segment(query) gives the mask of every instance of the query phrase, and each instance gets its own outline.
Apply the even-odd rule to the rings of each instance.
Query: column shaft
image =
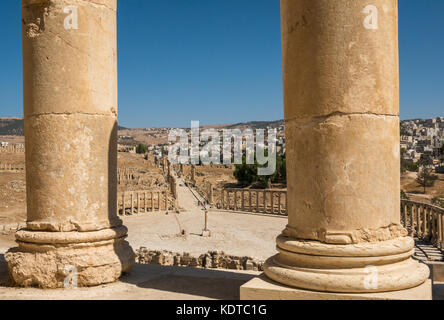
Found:
[[[288,197],[288,226],[277,240],[279,254],[267,261],[265,272],[270,278],[288,285],[314,290],[334,292],[379,292],[405,289],[422,284],[428,278],[428,269],[410,259],[414,243],[400,223],[400,173],[398,72],[397,1],[375,0],[370,7],[367,1],[281,0],[284,89],[284,110],[286,125]],[[365,281],[369,266],[375,266],[380,281],[374,286]]]
[[[72,267],[77,268],[79,286],[95,285],[116,280],[124,270],[128,270],[134,258],[134,254],[125,240],[127,230],[117,216],[117,59],[116,32],[116,0],[87,1],[83,0],[22,0],[23,79],[24,83],[24,116],[26,151],[27,213],[27,229],[17,232],[16,236],[19,247],[6,255],[13,280],[20,286],[61,287],[67,271]]]

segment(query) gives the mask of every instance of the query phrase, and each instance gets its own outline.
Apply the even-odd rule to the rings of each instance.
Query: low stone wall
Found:
[[[150,250],[144,247],[142,247],[136,251],[136,262],[142,264],[155,264],[167,266],[180,266],[204,268],[221,269],[242,270],[263,271],[263,261],[248,257],[239,257],[225,254],[224,252],[210,251],[197,257],[185,252],[183,253],[175,253],[168,251]]]

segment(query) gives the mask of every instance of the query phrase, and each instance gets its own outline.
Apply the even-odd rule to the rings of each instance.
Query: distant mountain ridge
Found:
[[[267,127],[274,128],[275,128],[286,125],[284,120],[277,120],[275,121],[252,121],[243,123],[239,123],[225,126],[222,128],[227,129],[244,129],[248,128],[256,130],[257,129],[267,129]]]
[[[23,118],[14,118],[0,117],[0,135],[24,136],[24,126]],[[219,125],[213,126],[222,129],[238,129],[243,130],[247,128],[254,129],[265,129],[268,127],[275,128],[284,125],[284,120],[277,120],[275,121],[253,121],[242,123]],[[126,128],[118,125],[118,130],[131,130],[131,128]],[[213,127],[211,126],[204,126],[207,127]]]
[[[0,118],[0,135],[21,136],[25,135],[24,134],[24,123],[23,118]]]
[[[0,117],[0,135],[19,136],[23,136],[24,134],[24,122],[23,118],[16,118]],[[118,130],[126,130],[127,128],[119,126],[118,125]]]

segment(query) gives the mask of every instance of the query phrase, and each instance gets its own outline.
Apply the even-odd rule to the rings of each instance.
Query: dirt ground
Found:
[[[26,190],[25,171],[20,172],[0,171],[0,225],[8,224],[25,221],[26,217]],[[167,188],[167,184],[162,173],[161,169],[154,167],[154,163],[146,161],[143,155],[124,153],[118,153],[118,168],[131,168],[136,169],[133,175],[133,179],[123,181],[118,186],[118,191],[144,190],[157,189],[163,189]],[[25,159],[23,153],[0,153],[0,163],[8,163],[20,165],[24,165]]]
[[[23,171],[10,172],[4,171],[0,171],[0,225],[24,221],[26,214],[26,195],[25,172]],[[11,164],[18,167],[24,167],[25,157],[24,153],[0,153],[0,163],[4,163]],[[18,137],[13,137],[6,139],[10,136],[1,136],[0,140],[5,141],[9,140],[8,142],[14,141],[14,143],[20,143]]]
[[[0,135],[0,141],[6,142],[14,144],[24,144],[24,136],[14,136],[4,135]]]
[[[125,140],[119,139],[119,143],[128,143],[134,145],[141,143],[147,145],[154,145],[163,144],[168,142],[168,131],[162,131],[158,129],[149,130],[139,129],[131,129],[129,130],[119,130],[119,136],[129,136],[133,138],[130,140]]]
[[[438,178],[435,182],[433,186],[426,188],[426,193],[424,194],[423,188],[415,181],[417,177],[417,172],[407,172],[401,176],[401,188],[404,192],[408,193],[411,200],[418,201],[424,201],[429,202],[433,197],[444,198],[444,174],[437,174]]]

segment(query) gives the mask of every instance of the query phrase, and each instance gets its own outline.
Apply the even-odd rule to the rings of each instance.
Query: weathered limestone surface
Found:
[[[312,291],[284,286],[272,281],[265,276],[261,275],[241,286],[240,291],[240,299],[243,300],[432,300],[432,293],[430,289],[431,285],[431,280],[426,280],[422,285],[412,288],[398,291],[375,293],[330,293],[318,291]]]
[[[353,1],[341,0],[336,1],[308,0],[295,1],[281,0],[283,65],[284,71],[284,104],[286,120],[297,119],[311,120],[317,117],[324,117],[336,113],[356,113],[397,116],[399,112],[398,45],[398,32],[397,1],[377,0],[369,2],[362,0]],[[378,9],[378,30],[365,29],[363,22],[368,14],[362,12],[369,3]]]
[[[369,13],[365,9],[369,1],[281,0],[282,20],[284,84],[284,96],[287,146],[288,206],[289,223],[277,241],[278,254],[266,261],[264,269],[270,279],[292,287],[325,292],[354,293],[388,292],[416,287],[424,283],[429,275],[428,267],[411,259],[414,243],[400,223],[400,174],[398,70],[397,1],[374,0],[371,9],[378,19],[373,18],[374,29],[365,27],[364,22]]]
[[[26,229],[17,232],[16,236],[19,247],[10,251],[6,255],[11,277],[17,285],[47,287],[51,288],[63,286],[68,271],[74,266],[78,271],[78,286],[89,286],[115,281],[123,271],[128,271],[134,260],[134,253],[125,240],[127,230],[117,216],[117,91],[116,0],[22,0],[24,83],[24,104],[27,180],[27,196],[28,216]],[[77,8],[78,22],[77,28],[65,28],[65,19],[73,12],[65,9],[70,6]]]
[[[162,250],[164,251],[150,250],[144,247],[142,247],[136,251],[136,261],[140,264],[156,264],[166,266],[180,266],[206,268],[221,269],[263,271],[263,261],[253,258],[245,256],[236,256],[225,254],[224,252],[210,251],[199,256],[194,256],[187,252],[179,253],[174,253],[170,251]]]
[[[288,184],[288,205],[290,210],[295,210],[298,214],[289,214],[289,224],[285,234],[303,239],[318,240],[331,243],[357,243],[363,241],[372,241],[387,240],[408,234],[399,224],[400,215],[399,123],[397,117],[370,115],[334,115],[323,120],[301,123],[294,120],[287,121],[287,156],[294,160],[287,164],[289,181],[296,182]]]

